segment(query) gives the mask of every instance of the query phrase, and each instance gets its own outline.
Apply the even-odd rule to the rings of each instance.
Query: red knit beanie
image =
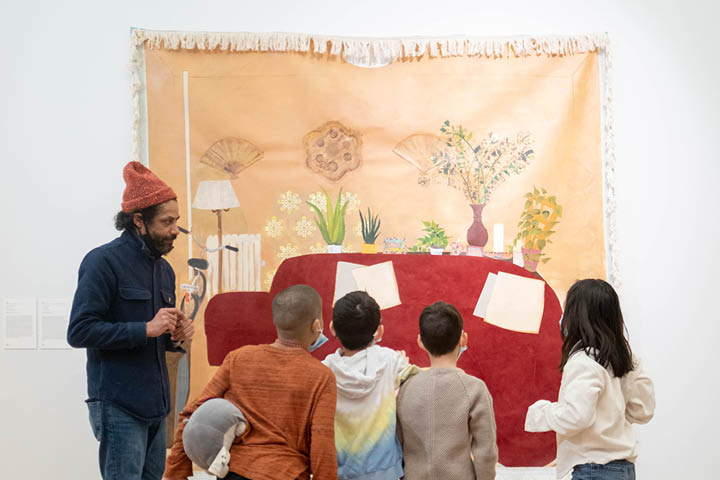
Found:
[[[124,168],[123,175],[126,185],[123,195],[122,207],[122,211],[127,213],[131,212],[162,203],[169,200],[178,198],[171,187],[164,182],[147,168],[137,161],[131,161]]]

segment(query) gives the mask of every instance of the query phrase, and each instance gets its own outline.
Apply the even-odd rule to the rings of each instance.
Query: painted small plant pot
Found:
[[[361,248],[361,252],[364,253],[369,254],[373,254],[378,252],[378,246],[375,244],[370,244],[364,243]]]
[[[537,270],[537,266],[540,260],[541,254],[541,249],[529,249],[522,246],[522,252],[524,267],[527,271],[534,272]]]

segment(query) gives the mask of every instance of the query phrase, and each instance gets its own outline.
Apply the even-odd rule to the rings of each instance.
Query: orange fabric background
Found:
[[[241,206],[223,215],[223,233],[262,233],[263,279],[277,267],[279,247],[291,244],[300,254],[309,253],[311,247],[324,244],[317,229],[307,240],[291,234],[274,240],[264,230],[270,217],[284,218],[278,200],[281,194],[291,190],[303,200],[293,218],[314,218],[304,200],[323,186],[332,196],[341,188],[358,196],[360,209],[371,208],[382,220],[380,241],[387,236],[406,237],[409,246],[421,235],[422,220],[436,220],[454,240],[464,242],[473,215],[462,193],[443,185],[419,186],[417,169],[393,152],[394,145],[416,132],[438,135],[445,119],[471,131],[476,140],[492,131],[504,139],[525,130],[533,134],[535,157],[523,172],[511,176],[494,191],[482,215],[492,243],[492,224],[505,224],[505,244],[511,244],[524,203],[523,195],[535,186],[546,188],[563,207],[563,215],[544,253],[553,259],[537,268],[563,301],[567,289],[577,278],[606,277],[601,140],[600,74],[597,52],[561,57],[537,56],[499,59],[455,57],[402,60],[376,70],[354,67],[340,58],[297,53],[242,53],[154,50],[146,48],[149,166],[176,189],[182,217],[187,213],[183,71],[188,71],[189,122],[192,196],[201,180],[229,178],[198,160],[214,142],[225,137],[245,138],[264,151],[264,157],[232,181]],[[332,119],[362,134],[362,160],[361,167],[333,183],[306,167],[303,136]],[[201,313],[193,348],[191,399],[202,389],[213,370],[207,363]],[[181,236],[169,258],[181,283],[187,281],[187,244]],[[193,230],[202,237],[216,233],[216,216],[209,211],[193,210]],[[362,240],[353,230],[359,220],[356,210],[347,210],[344,248],[359,252]]]

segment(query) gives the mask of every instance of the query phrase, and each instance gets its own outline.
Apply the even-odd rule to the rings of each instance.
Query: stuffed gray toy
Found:
[[[221,478],[227,476],[230,457],[230,449],[236,437],[242,435],[247,428],[247,421],[243,414],[237,407],[227,400],[219,398],[215,398],[207,401],[196,410],[186,422],[182,437],[185,451],[189,458],[196,464],[208,472]]]

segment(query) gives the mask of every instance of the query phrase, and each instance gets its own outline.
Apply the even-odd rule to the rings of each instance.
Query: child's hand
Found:
[[[407,363],[409,363],[409,358],[406,353],[405,350],[399,350],[398,353],[400,353],[400,357]]]

